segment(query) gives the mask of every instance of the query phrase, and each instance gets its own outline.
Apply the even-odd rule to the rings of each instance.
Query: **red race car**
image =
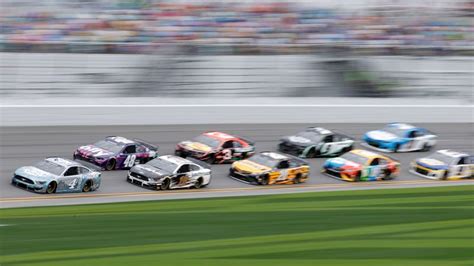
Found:
[[[190,140],[183,141],[177,144],[175,154],[182,157],[192,157],[206,162],[212,164],[230,163],[239,160],[245,159],[253,155],[255,151],[254,143],[244,138],[235,136],[220,132],[206,132]]]

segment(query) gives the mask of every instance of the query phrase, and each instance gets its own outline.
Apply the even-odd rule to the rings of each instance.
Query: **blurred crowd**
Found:
[[[474,1],[468,1],[449,10],[432,10],[428,7],[424,8],[409,8],[388,6],[350,12],[346,11],[316,8],[302,4],[245,2],[241,3],[219,2],[191,2],[131,1],[122,1],[121,5],[75,1],[74,5],[50,10],[26,8],[20,8],[15,12],[10,12],[7,8],[0,10],[0,45],[7,45],[11,46],[23,44],[31,45],[49,43],[98,44],[148,46],[157,46],[165,44],[241,46],[266,47],[291,47],[335,45],[369,47],[385,46],[392,47],[427,46],[448,49],[471,49],[473,44],[472,16],[474,8]]]

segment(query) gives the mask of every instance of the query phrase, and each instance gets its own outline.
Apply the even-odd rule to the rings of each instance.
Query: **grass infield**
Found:
[[[451,187],[397,189],[291,194],[282,195],[124,203],[110,204],[9,209],[0,209],[0,265],[204,265],[208,266],[261,265],[277,266],[282,265],[357,265],[372,266],[388,265],[421,266],[474,265],[474,185]]]

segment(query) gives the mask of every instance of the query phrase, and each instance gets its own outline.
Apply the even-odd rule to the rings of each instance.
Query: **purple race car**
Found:
[[[137,164],[143,164],[157,157],[157,153],[158,147],[140,140],[135,139],[131,140],[123,137],[115,136],[110,136],[93,144],[79,147],[73,154],[74,159],[77,159],[89,162],[98,166],[105,170],[124,169],[128,169]]]

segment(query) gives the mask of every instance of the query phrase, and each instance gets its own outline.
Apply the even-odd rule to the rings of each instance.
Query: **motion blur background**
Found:
[[[5,103],[14,98],[27,102],[31,99],[106,97],[215,97],[374,97],[375,102],[384,97],[435,99],[456,99],[468,102],[473,101],[473,33],[474,1],[456,0],[333,0],[302,0],[289,2],[277,1],[178,1],[142,0],[0,0],[0,94]]]

